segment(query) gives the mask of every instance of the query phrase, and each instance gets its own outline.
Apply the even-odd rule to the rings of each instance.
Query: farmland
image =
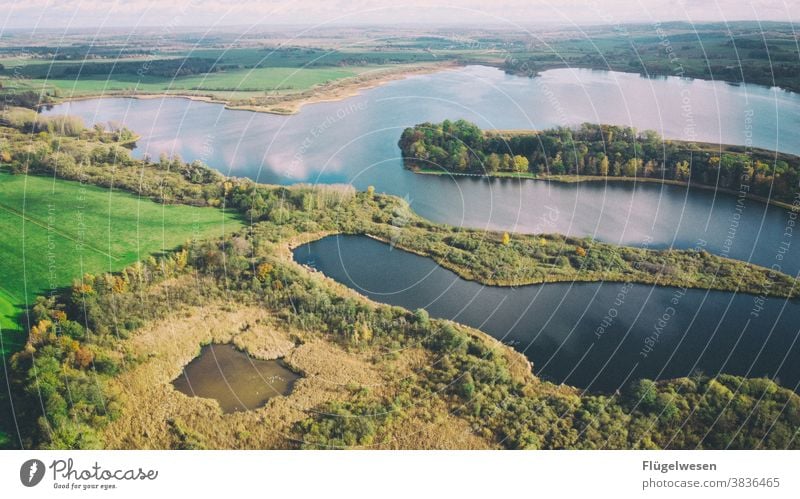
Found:
[[[651,76],[677,76],[741,83],[754,83],[797,91],[797,44],[790,25],[770,22],[764,37],[758,24],[743,22],[724,26],[712,23],[692,26],[681,23],[628,25],[624,36],[599,26],[580,31],[565,29],[555,31],[483,29],[457,36],[444,30],[392,32],[375,30],[367,41],[344,29],[323,29],[312,38],[297,37],[283,40],[279,32],[254,33],[246,43],[228,33],[217,33],[211,40],[198,33],[166,39],[157,49],[142,49],[133,39],[124,45],[111,35],[103,44],[78,44],[68,47],[59,47],[56,40],[36,40],[36,46],[23,46],[31,40],[17,40],[18,46],[0,46],[0,94],[30,92],[33,101],[47,102],[60,99],[104,95],[179,95],[221,101],[234,108],[283,113],[295,112],[305,103],[346,97],[358,89],[424,69],[429,71],[444,66],[476,64],[494,66],[516,75],[535,76],[548,68],[575,67],[628,72]],[[143,37],[141,47],[147,47],[147,40]]]
[[[215,98],[228,99],[239,98],[254,94],[281,93],[306,90],[316,85],[328,83],[335,80],[356,76],[371,68],[312,68],[304,69],[281,67],[273,68],[240,69],[221,72],[172,78],[146,75],[140,76],[129,74],[101,74],[28,80],[27,85],[35,91],[59,91],[62,95],[77,96],[116,93],[161,93],[187,95],[208,95]]]
[[[173,249],[188,240],[217,236],[241,228],[241,223],[231,215],[220,210],[179,205],[163,205],[125,193],[72,182],[41,177],[0,173],[0,228],[3,234],[0,245],[4,257],[0,263],[0,274],[3,278],[0,288],[0,308],[3,330],[20,330],[17,318],[24,306],[31,303],[36,295],[49,293],[70,285],[84,274],[119,270],[154,253]],[[4,351],[11,352],[24,341],[18,335],[4,335]]]

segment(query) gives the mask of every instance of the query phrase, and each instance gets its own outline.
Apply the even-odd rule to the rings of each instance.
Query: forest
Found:
[[[537,379],[515,351],[470,328],[429,317],[424,310],[413,311],[373,303],[314,273],[308,272],[284,255],[287,242],[335,232],[392,234],[405,228],[397,220],[411,220],[406,245],[435,232],[430,251],[442,251],[445,246],[484,257],[493,251],[510,257],[515,251],[536,253],[540,240],[532,238],[518,245],[509,235],[490,234],[483,253],[478,233],[462,233],[406,215],[407,205],[397,198],[344,186],[268,186],[241,179],[226,178],[200,163],[185,163],[180,158],[132,159],[127,149],[110,139],[114,131],[83,128],[79,122],[32,122],[23,116],[5,116],[0,158],[8,169],[19,174],[43,174],[126,190],[167,203],[225,206],[248,220],[251,225],[224,238],[191,240],[174,251],[153,255],[118,272],[94,272],[75,277],[72,285],[51,296],[38,298],[27,313],[31,319],[25,346],[11,358],[9,380],[25,448],[101,448],[107,445],[107,427],[144,408],[134,407],[115,380],[159,359],[150,355],[133,355],[126,341],[157,320],[187,322],[190,309],[223,299],[229,309],[249,305],[269,311],[272,327],[297,331],[298,344],[324,343],[340,349],[341,355],[390,373],[421,355],[420,367],[406,368],[402,381],[378,390],[354,384],[335,397],[322,397],[306,411],[296,411],[286,420],[281,448],[393,447],[401,444],[410,424],[464,429],[486,448],[798,448],[795,432],[800,422],[800,396],[770,380],[700,375],[668,381],[633,381],[614,394],[588,394]],[[243,427],[222,443],[216,436],[226,429],[203,425],[199,415],[182,416],[180,411],[148,431],[168,431],[163,444],[172,448],[204,448],[245,442],[257,429]],[[549,238],[541,250],[549,260],[558,246],[571,249],[566,262],[603,250],[583,242]],[[34,136],[21,131],[32,125],[42,130]],[[269,417],[254,424],[275,424]],[[136,382],[153,384],[148,377]],[[147,402],[160,407],[161,399]]]
[[[561,127],[540,131],[484,131],[466,120],[446,121],[439,123],[424,123],[405,129],[399,143],[406,165],[411,168],[431,171],[493,175],[514,174],[520,176],[543,177],[573,176],[577,178],[648,179],[698,184],[747,193],[751,195],[792,203],[798,191],[800,179],[800,157],[756,148],[680,141],[664,139],[655,130],[638,131],[631,127],[585,123],[575,128]]]

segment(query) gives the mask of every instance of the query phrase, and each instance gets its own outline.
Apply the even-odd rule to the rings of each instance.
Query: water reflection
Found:
[[[295,249],[295,257],[299,262],[311,264],[327,275],[377,301],[412,309],[425,308],[435,317],[450,319],[478,328],[513,346],[532,360],[536,374],[550,380],[593,390],[613,391],[627,380],[641,378],[667,379],[702,372],[709,375],[724,373],[753,377],[768,376],[795,390],[800,380],[800,365],[794,361],[800,353],[800,306],[797,302],[774,298],[758,306],[755,296],[703,290],[688,290],[621,283],[562,283],[514,288],[485,286],[462,279],[429,259],[398,250],[363,236],[333,236]]]

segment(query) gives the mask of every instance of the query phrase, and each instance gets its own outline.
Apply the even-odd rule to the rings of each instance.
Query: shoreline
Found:
[[[492,288],[509,288],[513,289],[532,286],[542,286],[550,284],[593,284],[610,282],[617,283],[628,283],[645,286],[674,289],[692,289],[710,292],[740,294],[756,297],[762,295],[751,291],[721,287],[711,287],[695,286],[690,284],[664,283],[643,280],[615,278],[611,276],[600,278],[596,276],[566,276],[540,280],[532,280],[515,282],[503,280],[484,281],[465,274],[462,269],[448,261],[436,257],[423,251],[400,244],[395,243],[381,236],[365,232],[322,231],[313,233],[307,233],[293,237],[282,245],[278,251],[278,255],[307,272],[321,275],[325,278],[341,285],[360,296],[366,297],[357,290],[337,281],[320,270],[299,263],[294,257],[293,253],[295,249],[329,237],[338,236],[351,236],[364,237],[390,246],[411,254],[428,259],[465,281]],[[800,292],[793,295],[789,295],[777,293],[765,293],[768,297],[792,301],[796,301],[800,296]],[[764,268],[759,265],[725,257],[719,257],[726,260],[756,268]],[[686,251],[678,249],[674,251]]]
[[[113,98],[127,98],[144,100],[174,98],[223,105],[227,110],[246,111],[279,115],[293,115],[299,113],[304,105],[341,101],[357,96],[362,92],[395,81],[415,76],[429,74],[464,67],[456,61],[444,61],[439,63],[430,63],[392,68],[379,68],[372,74],[368,71],[362,74],[315,86],[298,93],[275,96],[275,101],[267,104],[254,104],[240,103],[206,94],[172,93],[167,92],[145,93],[132,93],[128,91],[111,91],[100,94],[89,94],[61,97],[58,101],[39,105],[40,108],[78,101]]]
[[[508,71],[503,61],[484,61],[475,63],[478,64],[494,67],[508,74],[523,77],[539,77],[543,72],[556,69],[585,69],[593,71],[601,71],[634,74],[646,79],[671,78],[677,78],[691,81],[695,80],[699,81],[720,82],[734,86],[753,85],[763,87],[770,90],[775,89],[800,96],[800,88],[750,81],[738,81],[722,78],[705,78],[695,75],[678,75],[670,71],[661,71],[656,69],[646,73],[639,71],[626,70],[626,68],[613,66],[609,64],[590,64],[569,66],[561,63],[551,63],[545,62],[541,63],[532,74],[527,71]]]
[[[40,105],[39,107],[51,106],[74,101],[108,98],[130,98],[141,99],[178,98],[224,105],[227,110],[238,110],[280,115],[295,115],[307,104],[341,101],[359,95],[362,91],[377,87],[389,82],[403,79],[413,76],[434,73],[445,70],[463,68],[470,66],[480,66],[494,68],[512,76],[535,78],[540,77],[542,72],[565,68],[561,65],[545,66],[532,75],[510,72],[499,62],[486,60],[464,61],[457,59],[449,59],[438,62],[419,63],[415,66],[377,68],[373,71],[384,73],[378,77],[363,79],[369,72],[314,86],[297,93],[275,96],[274,101],[263,105],[242,103],[237,105],[229,99],[225,99],[206,94],[197,94],[160,92],[130,93],[130,91],[111,91],[100,94],[85,94],[66,97],[59,97],[57,101]],[[606,67],[602,68],[591,65],[576,65],[568,68],[613,72],[638,75],[643,78],[648,77],[638,72]],[[782,91],[800,95],[800,92],[788,88],[748,82],[747,85],[755,85],[770,89],[776,88]],[[741,85],[741,82],[736,82],[695,77],[684,77],[693,80],[722,82],[732,85]],[[672,75],[652,74],[652,76],[663,78],[676,77]]]
[[[646,183],[668,185],[719,192],[730,195],[739,196],[741,192],[732,189],[705,184],[695,183],[666,179],[643,177],[615,177],[568,175],[537,175],[529,173],[511,173],[498,175],[494,174],[462,173],[430,170],[405,167],[416,174],[422,175],[470,177],[492,179],[507,179],[541,181],[549,181],[566,184],[597,182],[634,183]],[[743,198],[795,212],[800,211],[800,206],[782,201],[766,198],[756,195],[746,193]]]

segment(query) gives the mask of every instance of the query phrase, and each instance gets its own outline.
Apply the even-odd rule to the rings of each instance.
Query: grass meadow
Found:
[[[114,272],[156,253],[173,249],[189,240],[216,237],[241,228],[242,224],[234,215],[215,208],[201,208],[182,205],[164,205],[129,194],[74,182],[41,177],[0,173],[0,252],[3,256],[0,262],[0,325],[3,331],[3,349],[5,354],[18,350],[25,339],[18,319],[23,310],[35,297],[69,285],[85,273]]]
[[[107,74],[64,74],[56,70],[51,74],[42,74],[38,78],[21,80],[12,83],[21,90],[28,89],[36,92],[58,90],[61,96],[99,95],[105,93],[129,93],[158,94],[162,93],[210,95],[218,99],[231,99],[251,97],[255,95],[278,94],[301,92],[323,84],[358,76],[379,67],[367,65],[346,67],[265,67],[230,69],[212,73],[174,77],[118,72]],[[19,62],[15,59],[0,59],[10,71]],[[42,72],[28,67],[35,74]],[[45,66],[40,63],[36,66]]]

